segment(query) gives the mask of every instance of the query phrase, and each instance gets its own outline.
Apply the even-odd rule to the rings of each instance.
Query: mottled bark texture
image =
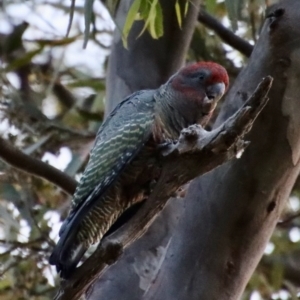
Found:
[[[228,93],[228,98],[236,101],[225,101],[217,120],[218,125],[235,112],[243,103],[247,95],[253,91],[260,80],[267,75],[274,77],[274,83],[269,95],[270,100],[267,106],[257,120],[248,138],[251,142],[241,159],[232,161],[193,181],[184,200],[172,200],[143,237],[126,250],[124,254],[97,282],[88,296],[89,300],[110,299],[147,299],[182,300],[189,299],[216,300],[239,299],[248,281],[263,253],[265,247],[274,229],[300,169],[300,117],[300,4],[299,0],[286,0],[273,8],[274,14],[266,18],[259,40],[255,47],[248,64],[243,70]],[[170,69],[165,66],[174,65],[175,56],[165,54],[165,60],[162,64],[156,58],[157,52],[167,52],[163,42],[153,42],[146,36],[136,40],[130,40],[134,44],[127,53],[118,43],[114,45],[113,63],[110,64],[109,102],[114,103],[122,95],[134,90],[146,87],[155,87],[175,69],[179,64]],[[122,84],[118,83],[125,75],[126,79]],[[179,55],[182,62],[183,54]]]

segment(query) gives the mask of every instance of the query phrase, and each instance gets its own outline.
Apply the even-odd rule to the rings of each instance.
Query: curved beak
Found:
[[[207,87],[206,92],[207,97],[212,101],[216,101],[215,102],[219,101],[222,96],[224,95],[226,88],[224,83],[222,82],[218,83],[216,83],[211,85]]]

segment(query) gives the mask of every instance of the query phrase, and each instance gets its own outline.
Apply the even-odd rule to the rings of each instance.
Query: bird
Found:
[[[205,125],[210,118],[218,102],[228,88],[229,78],[226,69],[222,66],[214,62],[206,62],[202,61],[190,64],[182,68],[157,89],[136,91],[118,104],[99,128],[87,165],[74,194],[69,214],[62,224],[59,233],[59,240],[49,259],[49,263],[56,266],[57,271],[62,278],[67,279],[71,276],[84,254],[92,244],[98,243],[111,230],[121,217],[133,207],[147,200],[160,175],[161,167],[159,162],[160,146],[167,141],[178,139],[182,129],[194,124]]]

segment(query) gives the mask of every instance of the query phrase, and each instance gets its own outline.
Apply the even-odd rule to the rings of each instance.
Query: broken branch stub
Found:
[[[214,152],[215,154],[226,151],[235,145],[240,151],[242,145],[248,146],[247,142],[238,142],[242,137],[250,131],[254,121],[268,101],[267,95],[271,87],[273,79],[269,76],[266,76],[261,82],[253,93],[239,110],[225,122],[217,128],[209,132],[199,125],[192,125],[185,129],[183,129],[177,142],[175,143],[170,143],[162,148],[162,155],[166,157],[172,154],[179,155],[185,153],[201,151],[205,148],[210,151]]]

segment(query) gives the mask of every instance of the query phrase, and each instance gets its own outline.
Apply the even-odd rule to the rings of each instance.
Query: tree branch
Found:
[[[294,220],[300,217],[300,213],[299,211],[286,217],[282,220],[277,223],[277,226],[280,228],[289,228],[295,226],[293,223]]]
[[[253,46],[245,40],[236,35],[230,30],[223,26],[221,22],[220,22],[215,18],[206,12],[205,10],[201,9],[199,14],[198,17],[198,21],[214,31],[224,42],[235,49],[239,51],[247,57],[250,57],[251,54],[253,49]]]
[[[78,299],[99,276],[107,266],[115,262],[123,251],[123,249],[131,244],[137,239],[142,236],[160,211],[164,208],[168,200],[176,191],[181,186],[198,176],[206,173],[229,160],[235,157],[249,144],[242,139],[251,128],[254,121],[268,101],[267,95],[272,85],[272,77],[266,77],[262,81],[254,93],[236,113],[220,126],[211,132],[206,131],[200,125],[193,125],[186,129],[182,130],[179,140],[175,143],[171,143],[163,146],[162,153],[162,173],[151,195],[136,215],[127,223],[111,235],[104,239],[93,254],[77,269],[69,280],[63,281],[60,289],[55,299],[57,300]]]
[[[71,109],[74,105],[76,103],[76,99],[72,93],[63,85],[57,80],[53,85],[53,92],[61,103],[68,109]]]
[[[68,194],[73,194],[77,185],[77,182],[66,174],[48,164],[41,161],[35,158],[29,156],[25,154],[11,145],[7,141],[0,137],[0,158],[8,164],[16,168],[28,173],[42,178],[58,186]]]

